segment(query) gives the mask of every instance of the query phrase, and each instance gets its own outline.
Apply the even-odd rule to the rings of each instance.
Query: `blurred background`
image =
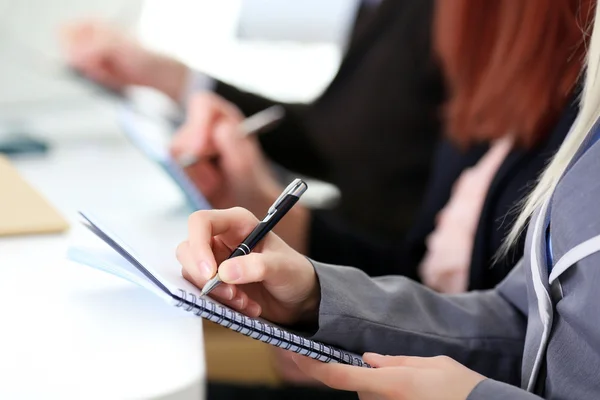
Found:
[[[51,130],[52,121],[45,121],[48,114],[77,112],[81,117],[85,112],[86,118],[69,122],[98,127],[90,119],[90,107],[98,107],[97,99],[91,99],[89,89],[74,81],[65,72],[58,41],[57,33],[61,24],[82,17],[91,17],[105,20],[136,33],[147,46],[175,56],[189,64],[213,76],[279,100],[307,102],[316,97],[326,86],[336,72],[345,42],[357,8],[355,0],[331,0],[325,3],[314,0],[300,2],[289,0],[226,0],[217,2],[205,0],[144,1],[132,0],[0,0],[0,50],[3,54],[0,77],[0,113],[2,124],[33,123],[38,119],[43,119],[44,130]],[[318,3],[319,13],[314,12]]]
[[[309,102],[321,93],[337,71],[359,3],[355,0],[171,0],[0,0],[0,149],[7,149],[12,163],[20,175],[49,201],[68,221],[72,229],[64,235],[0,237],[0,313],[11,328],[0,333],[0,398],[57,398],[201,398],[205,378],[204,359],[206,355],[210,378],[273,383],[277,381],[264,349],[251,340],[237,340],[240,336],[221,331],[205,337],[213,343],[201,349],[200,320],[176,318],[168,305],[166,309],[150,295],[110,276],[65,262],[67,245],[82,235],[76,219],[77,209],[100,210],[103,215],[137,224],[143,230],[157,231],[174,243],[185,230],[188,211],[179,188],[127,140],[118,121],[117,102],[101,90],[76,76],[67,68],[58,40],[61,25],[82,18],[105,20],[136,35],[148,47],[175,56],[191,66],[242,88],[283,101]],[[170,101],[147,88],[132,91],[132,99],[156,114],[172,112]],[[40,296],[45,298],[44,317],[23,315],[22,309],[37,309]],[[110,315],[116,305],[88,299],[128,299],[118,305],[120,318]],[[31,298],[20,296],[24,285],[37,296]],[[314,195],[331,193],[312,184]],[[247,361],[230,362],[227,351]],[[248,371],[249,360],[263,359]],[[167,134],[173,133],[174,127],[159,127]],[[107,384],[99,385],[98,376]]]

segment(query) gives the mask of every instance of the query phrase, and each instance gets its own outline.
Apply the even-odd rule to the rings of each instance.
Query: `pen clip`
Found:
[[[296,179],[290,183],[273,204],[269,209],[267,214],[268,216],[274,213],[287,195],[293,195],[299,197],[306,191],[307,187],[306,183],[300,179]]]

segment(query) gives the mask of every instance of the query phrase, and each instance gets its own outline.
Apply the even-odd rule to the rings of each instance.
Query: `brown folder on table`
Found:
[[[62,232],[68,229],[68,224],[62,216],[47,202],[45,198],[27,183],[5,157],[0,156],[0,236],[33,234],[54,233]]]

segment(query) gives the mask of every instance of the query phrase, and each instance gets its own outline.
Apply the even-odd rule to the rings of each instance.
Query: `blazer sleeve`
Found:
[[[313,262],[321,286],[321,300],[317,328],[314,339],[360,353],[367,351],[390,355],[412,355],[425,356],[446,355],[490,378],[513,384],[520,384],[520,369],[526,330],[526,289],[524,269],[521,264],[494,290],[467,293],[459,295],[441,295],[411,280],[397,276],[370,278],[361,271],[354,268],[327,265]]]
[[[213,89],[215,93],[223,97],[237,106],[245,116],[249,116],[274,105],[281,105],[285,110],[284,120],[273,129],[260,135],[259,140],[264,151],[269,159],[292,171],[318,179],[327,180],[328,176],[324,159],[318,151],[316,146],[311,139],[306,123],[306,116],[311,105],[301,104],[280,103],[255,94],[243,91],[235,87],[217,80]]]
[[[542,398],[515,386],[489,379],[486,379],[479,383],[468,396],[466,400],[503,400],[507,399],[516,400],[542,400]]]

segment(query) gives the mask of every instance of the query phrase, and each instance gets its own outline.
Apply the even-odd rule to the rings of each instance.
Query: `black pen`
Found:
[[[307,184],[300,179],[296,179],[286,188],[270,208],[264,218],[231,254],[227,259],[250,254],[254,248],[275,226],[287,213],[296,203],[308,188]],[[202,289],[203,296],[208,294],[222,282],[218,273],[206,283]]]

